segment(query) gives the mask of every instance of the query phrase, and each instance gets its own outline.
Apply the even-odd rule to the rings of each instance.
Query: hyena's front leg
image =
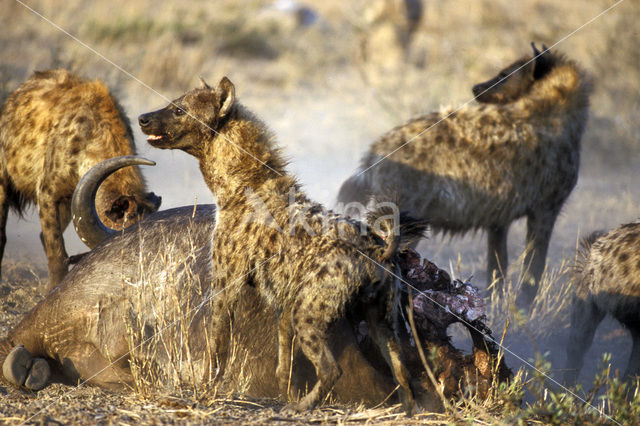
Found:
[[[293,332],[291,320],[291,314],[288,312],[277,314],[278,338],[278,354],[276,372],[276,378],[278,381],[279,391],[281,396],[288,400],[290,398],[291,360],[293,344],[292,342],[293,336]]]

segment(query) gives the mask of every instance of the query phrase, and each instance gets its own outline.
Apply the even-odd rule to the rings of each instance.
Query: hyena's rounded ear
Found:
[[[231,110],[235,100],[235,87],[231,81],[227,77],[223,77],[217,86],[216,91],[220,104],[220,108],[218,114],[219,118],[225,117]]]
[[[535,46],[534,42],[532,42],[531,45],[533,49],[535,61],[533,71],[533,78],[536,80],[541,78],[545,76],[553,67],[553,59],[551,54],[547,47],[543,43],[543,50],[541,53]]]
[[[205,89],[211,89],[211,88],[206,82],[202,76],[199,77],[200,83],[200,88]]]
[[[539,51],[535,45],[535,42],[532,41],[531,44],[533,51],[534,58],[539,56],[541,52]]]

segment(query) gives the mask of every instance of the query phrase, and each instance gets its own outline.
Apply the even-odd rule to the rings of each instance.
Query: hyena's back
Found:
[[[53,164],[59,176],[56,185],[62,185],[65,181],[74,184],[92,165],[110,156],[117,156],[122,149],[116,141],[125,140],[130,146],[128,151],[133,152],[132,138],[128,124],[122,125],[124,114],[114,101],[107,88],[102,82],[85,80],[74,75],[64,69],[38,72],[10,96],[3,108],[0,118],[0,138],[2,159],[14,189],[29,201],[35,201],[37,184],[45,174],[44,166],[47,158],[61,162]],[[90,143],[98,139],[101,143]],[[75,164],[79,159],[82,164]],[[69,163],[62,164],[63,159]]]
[[[370,169],[346,182],[341,189],[340,202],[349,200],[348,192],[377,194],[381,193],[400,194],[399,201],[403,209],[425,216],[435,228],[443,228],[450,232],[456,232],[508,223],[524,215],[535,206],[562,204],[577,182],[579,162],[579,151],[568,138],[558,140],[556,135],[549,137],[545,128],[537,129],[535,123],[524,121],[514,113],[505,115],[504,109],[490,104],[459,110],[449,116],[449,110],[417,118],[392,130],[376,141],[362,163],[360,170]],[[396,149],[388,158],[374,164]],[[495,113],[497,108],[503,109],[500,113]],[[555,173],[544,173],[551,169]]]
[[[589,300],[597,305],[600,310],[607,312],[622,322],[637,322],[640,329],[640,221],[624,225],[606,234],[594,234],[594,243],[586,245],[583,262],[579,268],[580,279],[576,291],[577,297],[583,300]]]

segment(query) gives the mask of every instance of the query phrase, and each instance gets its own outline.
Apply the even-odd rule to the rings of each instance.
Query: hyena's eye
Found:
[[[185,114],[185,111],[182,109],[178,107],[177,107],[173,110],[173,114],[176,116],[181,116]]]

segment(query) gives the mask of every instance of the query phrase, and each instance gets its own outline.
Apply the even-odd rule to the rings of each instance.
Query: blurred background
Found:
[[[594,78],[591,115],[583,141],[581,177],[554,230],[548,262],[550,270],[564,270],[563,262],[574,258],[578,237],[597,229],[607,229],[640,217],[640,58],[639,40],[640,1],[625,0],[601,16],[589,22],[617,2],[609,0],[560,1],[550,0],[432,1],[404,0],[324,0],[320,1],[266,0],[96,1],[0,0],[0,95],[3,99],[36,70],[64,67],[86,77],[105,80],[125,107],[135,132],[138,153],[157,162],[157,167],[143,169],[151,190],[163,197],[163,208],[213,201],[194,160],[182,152],[162,151],[148,147],[136,124],[138,114],[165,106],[167,102],[199,84],[199,76],[213,85],[226,75],[235,83],[239,99],[268,123],[291,160],[290,167],[313,198],[332,207],[340,184],[355,170],[364,151],[376,137],[413,116],[449,105],[457,106],[472,101],[471,86],[494,76],[498,70],[520,57],[531,54],[530,42],[543,43],[579,62]],[[436,236],[418,246],[422,254],[456,275],[484,288],[486,245],[484,233],[449,239]],[[5,260],[25,261],[46,271],[45,257],[37,235],[41,228],[34,208],[22,220],[11,214]],[[550,333],[549,347],[566,337],[566,312],[548,318],[556,328],[547,330],[548,323],[529,324],[530,347],[519,349],[524,358],[530,358],[534,348],[543,350]],[[595,338],[613,353],[613,364],[624,367],[629,351],[629,338],[612,322]],[[510,259],[515,261],[524,249],[524,220],[513,225],[509,240]],[[65,236],[69,254],[85,250],[70,227]],[[587,358],[597,361],[599,348],[594,348]],[[563,286],[567,279],[561,272],[556,284]],[[494,328],[504,323],[493,317]]]

